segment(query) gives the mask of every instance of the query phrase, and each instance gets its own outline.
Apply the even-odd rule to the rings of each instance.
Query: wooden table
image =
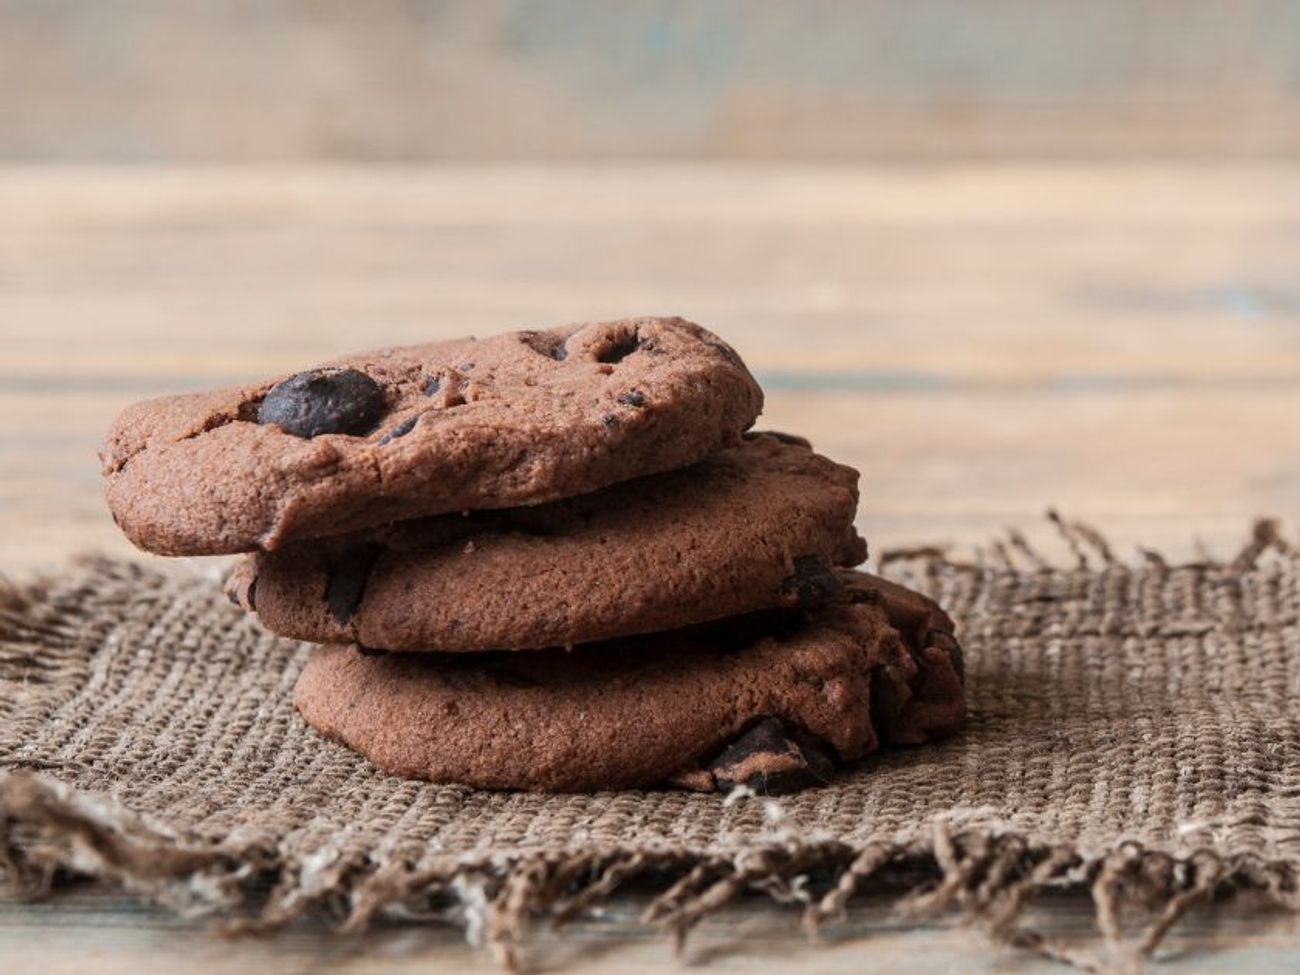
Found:
[[[127,553],[101,501],[95,446],[115,411],[139,397],[258,378],[362,347],[633,313],[681,313],[716,329],[740,349],[769,391],[765,425],[809,434],[821,450],[864,471],[860,527],[876,549],[939,541],[972,551],[1014,527],[1057,554],[1062,550],[1042,513],[1050,505],[1102,527],[1122,557],[1144,544],[1178,558],[1236,551],[1257,514],[1293,517],[1300,495],[1300,167],[1128,165],[1093,166],[508,168],[0,169],[0,571],[19,575],[88,548]],[[478,964],[452,932],[388,927],[351,944],[307,926],[266,942],[191,940],[188,926],[105,891],[83,890],[34,908],[0,900],[0,956],[19,970],[82,971],[91,952],[98,970],[453,971]],[[760,903],[746,903],[705,924],[695,953],[725,967],[841,971],[1039,970],[953,926],[901,923],[881,898],[857,911],[848,930],[878,937],[807,953],[791,920]],[[1214,925],[1193,918],[1171,942],[1179,972],[1296,966],[1300,924],[1240,906]],[[630,905],[567,941],[540,937],[547,965],[656,971],[674,967],[667,946],[634,930]],[[1052,932],[1079,933],[1089,925],[1086,899],[1071,897],[1040,907],[1038,922]]]

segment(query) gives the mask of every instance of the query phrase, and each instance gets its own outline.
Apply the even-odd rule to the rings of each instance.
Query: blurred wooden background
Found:
[[[1295,155],[1300,146],[1300,4],[1290,0],[542,0],[0,0],[0,159],[133,161],[741,158],[825,160],[970,158]]]
[[[1198,538],[1220,556],[1233,553],[1257,513],[1292,517],[1300,507],[1300,172],[1285,165],[1048,165],[1003,163],[859,168],[729,165],[298,168],[0,168],[0,565],[7,570],[56,561],[79,547],[129,552],[103,506],[95,448],[115,412],[135,399],[289,372],[362,347],[638,313],[682,313],[720,332],[744,354],[769,392],[764,424],[807,433],[821,450],[863,471],[860,525],[875,549],[932,541],[981,546],[1010,526],[1047,542],[1046,506],[1098,523],[1129,557],[1140,543],[1192,558]]]

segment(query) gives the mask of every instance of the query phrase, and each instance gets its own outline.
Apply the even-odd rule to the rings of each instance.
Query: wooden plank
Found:
[[[0,887],[0,955],[7,971],[40,971],[49,975],[82,975],[90,964],[99,975],[168,975],[180,971],[198,975],[242,971],[271,975],[324,971],[344,975],[500,971],[486,954],[469,946],[459,930],[451,925],[380,922],[358,937],[333,936],[317,921],[303,922],[268,937],[230,939],[214,935],[202,922],[187,921],[99,886],[82,886],[46,902],[18,903]],[[1018,972],[1035,975],[1066,971],[1061,965],[989,945],[984,935],[949,918],[915,922],[896,914],[891,896],[877,893],[862,896],[844,920],[811,945],[800,928],[798,912],[757,898],[744,899],[704,919],[692,934],[684,959],[677,960],[665,935],[637,923],[642,904],[628,897],[615,897],[598,917],[582,918],[560,933],[537,924],[523,944],[530,971],[665,973],[697,968],[708,971],[787,972],[869,975]],[[1170,975],[1290,971],[1300,957],[1300,916],[1245,901],[1195,913],[1171,931],[1160,953],[1160,970]],[[1025,925],[1074,947],[1098,951],[1095,923],[1087,896],[1053,896],[1034,905],[1024,917]]]
[[[477,172],[466,170],[0,170],[0,260],[8,369],[57,380],[68,372],[231,378],[384,337],[395,342],[639,310],[688,313],[736,340],[757,367],[899,373],[920,382],[958,378],[1020,383],[1076,379],[1217,382],[1294,377],[1300,351],[1286,336],[1298,306],[1293,259],[1300,230],[1300,180],[1292,169],[1014,167],[877,170],[702,168]],[[109,328],[119,340],[98,349],[77,340]]]
[[[929,159],[1000,157],[1292,154],[1300,148],[1300,30],[1295,5],[1287,0],[1089,0],[1002,0],[980,3],[915,0],[797,3],[786,0],[669,4],[652,0],[550,3],[370,0],[366,4],[210,1],[193,6],[146,0],[114,3],[111,16],[95,0],[7,0],[0,9],[0,90],[5,91],[0,158],[143,160],[332,159],[372,160],[598,158]]]
[[[259,377],[369,345],[645,311],[682,312],[715,328],[740,348],[770,390],[765,423],[809,432],[827,452],[864,470],[863,526],[877,549],[942,538],[971,547],[1010,525],[1050,540],[1040,514],[1049,503],[1101,524],[1129,551],[1139,543],[1190,556],[1197,536],[1222,555],[1235,549],[1256,513],[1292,514],[1300,501],[1295,398],[1299,384],[1300,172],[1290,167],[1130,165],[840,168],[727,166],[434,168],[0,168],[0,449],[0,564],[11,570],[54,561],[76,547],[128,551],[102,510],[93,451],[114,412],[135,398]]]

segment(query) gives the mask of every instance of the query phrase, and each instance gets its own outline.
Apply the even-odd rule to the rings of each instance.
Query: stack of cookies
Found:
[[[109,505],[120,528],[141,548],[170,556],[246,553],[228,577],[227,593],[275,633],[315,643],[297,685],[294,702],[305,721],[393,774],[484,787],[571,791],[664,785],[721,791],[742,784],[769,794],[815,785],[884,743],[915,744],[952,732],[964,716],[960,653],[947,615],[921,595],[850,568],[866,558],[866,545],[854,530],[858,473],[819,455],[800,436],[747,432],[761,411],[762,393],[736,352],[706,330],[677,318],[641,318],[379,350],[267,383],[139,403],[118,417],[102,452]]]

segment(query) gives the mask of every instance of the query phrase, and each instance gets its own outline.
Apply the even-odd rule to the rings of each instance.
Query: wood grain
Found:
[[[1198,541],[1224,555],[1241,543],[1255,514],[1293,515],[1300,494],[1300,171],[1293,167],[1103,166],[498,168],[0,169],[0,565],[11,571],[56,561],[75,548],[127,551],[103,509],[94,451],[114,412],[136,398],[262,377],[366,346],[634,313],[682,313],[714,328],[739,347],[769,390],[765,424],[807,432],[824,451],[863,470],[862,526],[876,549],[933,540],[978,545],[1011,526],[1053,545],[1041,514],[1048,504],[1101,525],[1128,554],[1140,543],[1188,557]]]
[[[950,918],[918,922],[899,915],[889,894],[862,895],[843,920],[812,945],[799,926],[799,912],[753,896],[725,908],[701,921],[680,960],[665,935],[638,922],[643,903],[628,897],[614,897],[600,918],[582,918],[559,932],[539,923],[523,944],[528,972],[620,973],[757,972],[838,975],[947,975],[951,973],[1068,974],[1067,967],[989,944],[984,935]],[[7,972],[39,971],[45,975],[82,975],[92,968],[97,975],[212,975],[249,972],[270,975],[328,972],[337,975],[404,975],[502,971],[487,955],[468,945],[458,927],[381,921],[359,937],[333,935],[319,922],[305,922],[268,937],[234,939],[217,936],[202,921],[187,921],[99,887],[82,887],[37,904],[18,903],[0,884],[0,957]],[[1292,972],[1300,955],[1300,917],[1244,899],[1209,911],[1198,909],[1166,938],[1154,967],[1170,975]],[[1099,953],[1095,923],[1087,897],[1054,895],[1027,909],[1023,924],[1077,950]]]
[[[0,5],[0,159],[138,161],[733,158],[776,159],[1132,158],[1137,155],[1295,158],[1300,149],[1300,17],[1294,0],[981,0],[714,0],[710,3],[480,0],[312,0],[211,0],[183,5],[167,0],[5,0]]]
[[[765,424],[808,434],[823,451],[863,470],[861,526],[875,549],[945,540],[969,551],[1014,526],[1060,555],[1041,513],[1050,504],[1100,525],[1126,557],[1142,543],[1184,558],[1204,546],[1230,555],[1258,513],[1295,517],[1300,492],[1300,170],[1289,166],[947,166],[943,167],[269,168],[0,168],[0,571],[19,575],[87,548],[129,552],[103,507],[95,449],[115,410],[140,397],[251,379],[368,346],[631,313],[683,313],[719,331],[741,350],[769,390]],[[309,925],[264,942],[194,939],[192,927],[108,893],[84,892],[33,908],[0,901],[0,956],[17,970],[97,971],[457,971],[487,966],[448,930],[388,926],[358,942],[331,939]],[[901,923],[880,900],[867,903],[846,930],[875,937],[808,953],[793,920],[750,902],[705,923],[692,958],[757,971],[1047,971],[1050,967],[981,948],[979,936],[950,925]],[[1295,968],[1296,920],[1243,909],[1211,924],[1200,914],[1176,932],[1169,972]],[[627,905],[605,926],[583,923],[570,941],[541,935],[548,968],[676,970],[665,944],[636,931]],[[1034,915],[1048,930],[1079,935],[1091,929],[1086,898],[1063,898]]]

